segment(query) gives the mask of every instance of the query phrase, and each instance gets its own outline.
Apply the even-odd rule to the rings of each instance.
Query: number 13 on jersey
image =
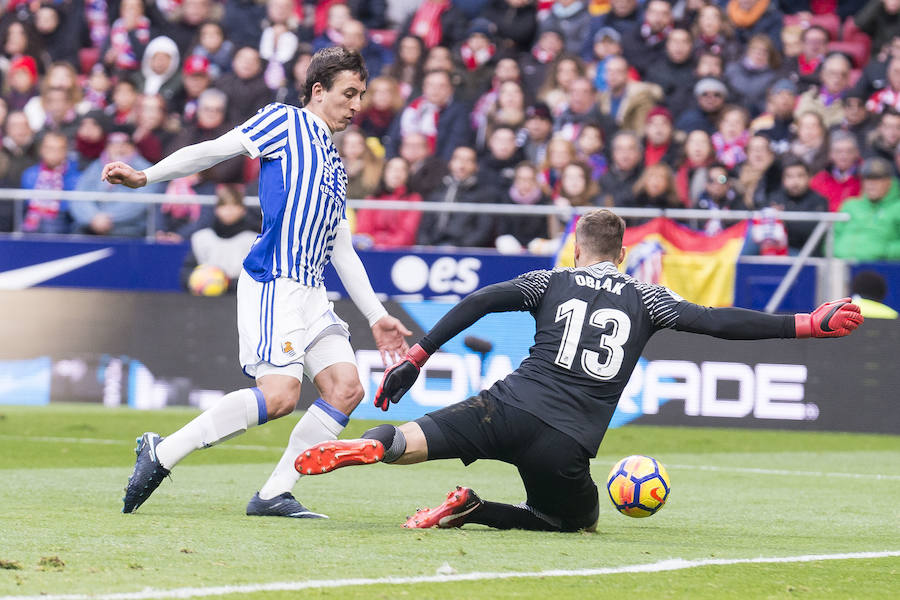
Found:
[[[620,370],[624,355],[623,346],[627,341],[631,331],[631,321],[627,314],[617,309],[604,308],[593,311],[588,321],[590,326],[605,330],[612,323],[611,331],[600,336],[599,346],[606,351],[604,361],[600,362],[600,353],[587,348],[581,348],[581,367],[589,376],[601,380],[611,380]],[[588,302],[573,297],[557,307],[555,322],[565,321],[565,326],[555,363],[570,370],[578,354],[588,306]]]

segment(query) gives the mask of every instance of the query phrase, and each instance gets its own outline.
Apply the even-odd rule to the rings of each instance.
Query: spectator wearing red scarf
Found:
[[[811,87],[819,84],[821,71],[827,51],[827,46],[831,36],[822,26],[812,25],[802,33],[802,51],[798,56],[786,59],[782,69],[797,86],[799,92],[803,93]]]
[[[887,65],[886,74],[886,85],[881,89],[875,92],[868,100],[865,107],[868,112],[880,114],[887,108],[897,111],[900,110],[900,57],[892,57]]]
[[[144,14],[144,4],[142,0],[123,0],[121,4],[120,17],[113,22],[110,28],[108,41],[102,52],[103,61],[114,73],[132,73],[139,70],[144,51],[151,38],[150,29],[150,21]]]
[[[57,132],[49,131],[41,139],[39,152],[40,162],[24,171],[21,180],[21,188],[25,189],[66,191],[75,189],[80,174],[74,161],[67,159],[68,143],[66,135]],[[58,199],[39,198],[25,201],[22,219],[22,231],[28,233],[69,233],[71,229],[71,221],[67,201]]]
[[[534,46],[530,52],[522,53],[519,60],[521,67],[523,83],[529,96],[534,98],[543,84],[556,58],[563,49],[563,33],[557,29],[549,29],[541,32]]]
[[[482,18],[475,18],[467,30],[467,37],[458,49],[457,54],[458,59],[462,66],[463,87],[460,91],[461,98],[466,101],[473,102],[482,94],[490,89],[495,64],[496,46],[492,41],[496,28],[492,22]]]

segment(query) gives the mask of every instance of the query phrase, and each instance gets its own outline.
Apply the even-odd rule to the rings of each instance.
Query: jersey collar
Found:
[[[322,131],[325,141],[331,141],[332,137],[331,130],[323,119],[310,110],[306,108],[300,109],[305,112],[316,124]]]

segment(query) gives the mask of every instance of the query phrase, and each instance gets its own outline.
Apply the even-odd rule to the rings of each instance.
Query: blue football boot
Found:
[[[312,518],[316,519],[325,518],[329,518],[325,515],[313,512],[309,510],[296,500],[290,492],[286,492],[267,500],[262,500],[257,492],[247,505],[246,514],[249,516],[275,516],[295,518]]]
[[[125,489],[123,513],[134,513],[150,496],[170,472],[161,465],[156,454],[156,446],[164,439],[154,432],[147,432],[137,439],[136,454],[136,463],[132,474]]]

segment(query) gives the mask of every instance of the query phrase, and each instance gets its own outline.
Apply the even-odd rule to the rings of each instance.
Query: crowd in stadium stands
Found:
[[[0,186],[42,190],[111,190],[98,179],[102,163],[120,159],[140,168],[187,144],[214,139],[272,100],[299,105],[307,66],[314,51],[337,43],[360,51],[369,68],[368,92],[354,126],[336,137],[349,175],[348,197],[436,202],[501,202],[524,205],[703,208],[711,217],[687,223],[711,236],[726,226],[721,210],[760,209],[748,236],[756,253],[785,255],[803,246],[815,224],[780,220],[781,211],[844,211],[854,218],[836,226],[836,253],[847,258],[900,260],[900,0],[322,0],[7,0],[0,24],[1,123]],[[365,246],[443,245],[493,247],[503,252],[546,251],[567,225],[559,217],[502,217],[475,213],[360,210],[353,216],[357,242]],[[156,210],[157,240],[178,241],[221,225],[214,207],[179,203],[148,207],[138,204],[36,199],[17,204],[0,199],[0,231],[144,236],[148,210]],[[259,163],[238,157],[196,175],[141,190],[185,194],[253,195]]]

